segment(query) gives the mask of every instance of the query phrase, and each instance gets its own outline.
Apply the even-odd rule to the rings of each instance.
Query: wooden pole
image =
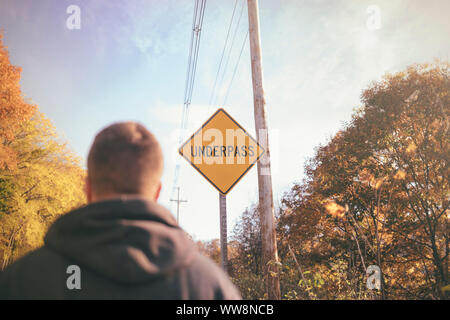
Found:
[[[249,30],[252,76],[254,103],[254,111],[256,135],[259,143],[264,147],[266,152],[257,164],[258,174],[259,200],[259,208],[261,225],[264,274],[266,281],[266,289],[268,299],[280,299],[280,288],[278,272],[278,259],[275,227],[274,218],[274,209],[272,189],[272,184],[268,135],[263,85],[262,62],[260,42],[260,32],[259,25],[258,4],[258,0],[247,0],[248,8]]]
[[[177,202],[177,224],[179,224],[179,217],[180,203],[183,202],[187,202],[187,200],[181,200],[180,197],[180,187],[177,187],[177,199],[170,199],[170,201]]]
[[[225,272],[228,272],[228,261],[227,238],[227,224],[226,201],[226,196],[220,193],[219,194],[220,217],[220,233],[221,255],[221,261],[222,267]]]

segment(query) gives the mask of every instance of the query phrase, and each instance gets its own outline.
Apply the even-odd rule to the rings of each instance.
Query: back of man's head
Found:
[[[160,181],[163,169],[163,159],[161,147],[153,134],[148,131],[143,125],[133,122],[123,122],[110,125],[97,134],[89,152],[88,159],[88,182],[92,198],[98,199],[102,198],[106,198],[117,195],[128,194],[140,195],[151,198],[157,197],[160,187]]]

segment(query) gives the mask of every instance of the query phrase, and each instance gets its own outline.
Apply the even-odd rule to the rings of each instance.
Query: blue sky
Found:
[[[165,165],[161,203],[169,208],[175,162],[179,156],[176,152],[184,91],[194,0],[67,1],[63,0],[0,0],[0,26],[13,63],[23,68],[21,84],[24,95],[38,105],[79,155],[85,158],[94,136],[101,128],[115,121],[136,120],[141,122],[157,135],[164,149]],[[261,35],[265,86],[273,166],[274,199],[277,203],[293,183],[302,179],[305,160],[312,155],[316,146],[327,141],[351,116],[352,110],[359,106],[360,93],[372,80],[378,80],[387,72],[399,71],[413,63],[432,62],[435,58],[448,59],[450,52],[450,18],[450,0],[343,1],[260,0]],[[187,134],[198,128],[220,105],[208,105],[235,0],[207,0],[196,79]],[[189,202],[182,205],[180,224],[197,239],[219,238],[218,192],[183,159],[181,163],[181,195]],[[249,51],[247,42],[225,108],[241,125],[254,135],[254,126]],[[257,175],[254,167],[227,196],[229,231],[244,210],[257,200]],[[237,32],[223,84],[219,85],[217,100],[222,103],[248,26],[245,0],[238,0],[236,12],[238,17],[243,4],[243,13]],[[66,27],[67,7],[74,4],[81,8],[81,29],[71,31]],[[378,10],[380,19],[376,27],[372,24],[373,6]]]

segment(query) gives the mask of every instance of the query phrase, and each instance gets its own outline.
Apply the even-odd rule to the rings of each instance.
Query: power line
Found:
[[[199,48],[206,4],[206,0],[196,0],[195,2],[193,18],[189,53],[184,94],[184,98],[181,121],[179,139],[178,143],[181,144],[187,126],[189,115],[189,109],[192,99],[194,87],[196,71],[198,62]],[[177,189],[180,169],[179,159],[177,159],[175,168],[172,193],[171,199],[173,198]]]
[[[184,96],[184,102],[186,102],[186,98],[188,94],[188,88],[189,88],[188,84],[190,80],[191,67],[192,63],[192,51],[194,44],[195,29],[197,17],[198,4],[198,0],[196,0],[194,11],[192,26],[191,38],[190,45],[188,62],[188,66],[186,74],[186,80]]]
[[[235,40],[242,16],[244,10],[245,2],[246,1],[242,1],[242,4],[239,18],[237,22],[236,28],[235,28],[231,43],[228,53],[223,71],[220,82],[220,86],[222,86],[227,69],[228,64],[230,59],[231,54],[234,44]],[[213,104],[215,104],[217,100],[218,99],[215,99]]]
[[[183,138],[184,132],[187,126],[189,112],[189,108],[191,103],[194,86],[196,72],[197,66],[201,34],[206,3],[206,0],[196,0],[192,30],[191,43],[189,56],[188,63],[188,69],[187,73],[185,91],[183,111],[181,126],[182,131],[180,134],[180,139],[179,143],[181,143],[181,139]],[[198,14],[198,4],[200,1],[200,10]]]
[[[238,59],[235,66],[231,80],[227,90],[226,93],[223,104],[224,107],[226,104],[227,100],[231,87],[236,74],[239,64],[243,51],[244,47],[245,47],[246,42],[249,33],[248,30],[244,38]]]
[[[194,86],[194,82],[196,73],[198,58],[201,35],[201,29],[203,22],[205,6],[206,6],[206,0],[202,0],[200,11],[201,12],[199,18],[199,20],[193,31],[195,32],[196,37],[196,41],[194,51],[194,56],[192,68],[191,73],[191,78],[187,100],[187,104],[190,105]]]
[[[227,45],[232,24],[234,18],[235,12],[237,5],[238,0],[236,0],[234,6],[233,10],[228,29],[225,41],[220,60],[219,66],[217,71],[216,76],[211,94],[209,102],[209,105],[211,105],[215,90],[218,78],[222,64],[223,59]]]

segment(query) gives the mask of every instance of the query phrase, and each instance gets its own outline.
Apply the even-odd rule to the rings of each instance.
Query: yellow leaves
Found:
[[[443,292],[447,292],[450,291],[450,285],[448,285],[441,288],[442,293]]]
[[[353,282],[360,274],[363,257],[366,267],[375,261],[371,258],[379,253],[383,262],[383,274],[391,297],[400,298],[416,296],[435,295],[435,276],[432,271],[436,262],[430,252],[418,243],[430,244],[430,236],[427,229],[430,218],[436,226],[434,241],[437,248],[446,248],[445,236],[448,231],[444,222],[450,219],[450,209],[445,210],[449,197],[447,176],[448,140],[445,130],[449,91],[448,82],[438,80],[437,76],[414,71],[402,74],[391,83],[378,83],[363,93],[364,112],[354,116],[352,123],[327,145],[322,147],[308,168],[308,179],[303,187],[306,191],[297,201],[289,201],[296,215],[304,219],[286,220],[286,237],[298,239],[302,246],[298,251],[305,257],[304,261],[318,253],[326,258],[328,253],[347,252],[347,247],[340,249],[333,239],[346,239],[352,244],[356,254],[355,272],[357,276],[352,275],[350,286],[358,287]],[[311,216],[318,216],[317,211],[321,211],[320,224],[299,223],[306,222],[305,213],[314,212]],[[333,288],[335,280],[327,276],[327,290],[336,296],[341,287]],[[352,268],[344,261],[343,273],[335,272],[336,278]],[[330,259],[324,258],[324,262],[312,262],[316,265],[331,265]],[[401,103],[400,97],[409,97],[410,106]],[[449,71],[435,70],[447,79]],[[438,208],[439,218],[429,213]],[[351,209],[347,214],[344,207],[347,202]],[[315,239],[322,245],[313,248]],[[408,288],[412,294],[405,293],[402,288]],[[295,188],[295,195],[299,194]]]
[[[408,153],[412,153],[416,151],[415,150],[417,149],[417,147],[412,141],[408,146],[406,150],[404,150]]]
[[[80,167],[78,157],[69,150],[65,144],[59,141],[56,131],[47,118],[39,112],[35,112],[33,117],[20,125],[16,137],[9,146],[16,153],[20,166],[8,171],[7,176],[11,178],[13,184],[6,200],[11,211],[20,213],[20,218],[17,214],[2,216],[2,226],[5,235],[10,233],[16,226],[22,225],[21,231],[15,239],[17,245],[15,258],[42,244],[43,237],[50,223],[58,216],[86,202],[83,190],[85,171]],[[0,252],[5,239],[0,232]],[[5,172],[0,170],[0,182]]]
[[[335,217],[341,218],[344,217],[345,214],[347,210],[346,209],[335,202],[331,200],[324,205],[324,206],[327,212],[331,215]]]
[[[382,238],[382,247],[390,246],[392,244],[393,238],[393,234],[389,232],[390,233],[385,232],[387,233],[383,233]],[[379,229],[381,229],[381,226],[379,226]]]
[[[404,180],[406,176],[406,172],[400,169],[401,170],[398,170],[394,176],[394,179],[397,180]]]
[[[375,189],[377,190],[381,187],[383,183],[386,178],[387,177],[381,177],[383,178],[376,179],[375,182]]]

